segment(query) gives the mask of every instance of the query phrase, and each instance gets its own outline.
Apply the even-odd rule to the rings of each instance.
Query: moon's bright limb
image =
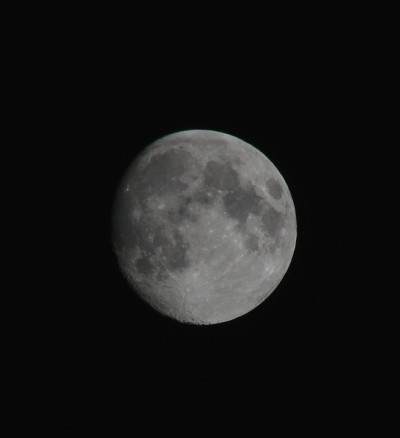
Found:
[[[281,174],[266,156],[252,146],[233,136],[215,131],[192,130],[172,134],[158,140],[146,148],[129,167],[117,191],[113,211],[113,246],[121,269],[130,284],[146,302],[161,313],[183,322],[198,324],[213,324],[231,320],[249,312],[270,295],[286,273],[293,255],[297,234],[294,204],[288,188]]]

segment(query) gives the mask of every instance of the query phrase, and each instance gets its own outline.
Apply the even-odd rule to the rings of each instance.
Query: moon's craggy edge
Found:
[[[296,236],[296,225],[294,207],[289,191],[281,175],[269,160],[253,147],[231,136],[211,131],[188,131],[163,138],[144,150],[127,171],[117,195],[114,209],[113,230],[114,247],[122,270],[142,297],[160,312],[182,321],[200,324],[223,322],[248,312],[270,295],[285,274],[293,254]]]

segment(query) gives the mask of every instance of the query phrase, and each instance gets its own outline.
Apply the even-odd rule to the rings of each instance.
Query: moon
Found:
[[[160,313],[181,322],[200,325],[222,323],[244,315],[259,305],[275,290],[287,271],[294,253],[297,231],[294,203],[285,180],[270,160],[255,147],[229,134],[207,130],[192,130],[174,133],[159,139],[144,149],[128,168],[116,192],[112,214],[112,244],[121,270],[130,285],[142,299]]]

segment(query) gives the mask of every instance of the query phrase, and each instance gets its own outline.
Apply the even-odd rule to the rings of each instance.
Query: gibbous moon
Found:
[[[141,298],[162,314],[182,322],[196,324],[217,324],[234,319],[251,311],[271,294],[285,275],[292,258],[297,236],[295,210],[291,194],[281,174],[268,158],[250,144],[228,134],[205,130],[192,130],[179,132],[163,137],[149,146],[133,161],[123,177],[115,196],[112,224],[113,248],[122,271],[129,283]]]

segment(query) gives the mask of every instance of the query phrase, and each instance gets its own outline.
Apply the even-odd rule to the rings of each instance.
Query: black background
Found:
[[[220,425],[224,431],[242,424],[264,424],[276,417],[367,419],[381,404],[390,404],[393,387],[385,341],[388,335],[385,285],[374,276],[383,230],[378,224],[378,187],[387,178],[378,158],[385,153],[380,122],[387,108],[388,80],[393,56],[391,10],[356,10],[328,6],[269,9],[194,4],[121,8],[96,2],[81,2],[76,6],[35,5],[13,2],[5,15],[3,35],[3,63],[7,76],[5,86],[11,97],[6,106],[12,130],[7,150],[17,157],[2,164],[12,175],[8,186],[18,189],[11,215],[15,254],[11,257],[15,288],[6,288],[18,304],[5,306],[6,371],[2,385],[7,407],[2,416],[6,423],[16,411],[21,423],[56,424],[58,430],[89,427],[97,431],[109,424],[130,424],[133,430],[144,419],[149,427],[211,431]],[[251,313],[227,323],[204,327],[183,325],[155,313],[132,293],[119,271],[110,246],[110,214],[114,192],[126,167],[141,149],[159,137],[183,129],[210,129],[230,133],[256,146],[270,158],[286,179],[296,206],[298,226],[297,247],[287,275],[269,299]]]

